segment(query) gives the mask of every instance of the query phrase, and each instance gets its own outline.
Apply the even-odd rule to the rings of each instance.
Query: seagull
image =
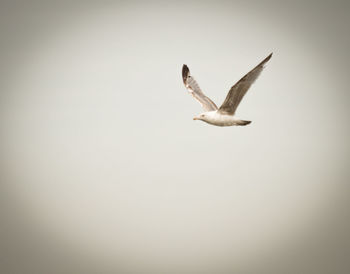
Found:
[[[184,63],[182,70],[183,83],[189,92],[202,106],[205,111],[199,115],[193,118],[193,120],[200,120],[212,125],[219,126],[244,126],[250,124],[251,121],[242,120],[235,117],[236,110],[245,94],[261,73],[265,64],[269,61],[272,56],[272,53],[243,77],[234,85],[230,89],[223,104],[218,108],[215,103],[202,92],[198,84],[190,74],[189,68]]]

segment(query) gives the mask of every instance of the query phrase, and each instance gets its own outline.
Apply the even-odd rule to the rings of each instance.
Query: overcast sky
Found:
[[[261,1],[107,2],[95,1],[55,2],[16,1],[1,4],[1,81],[0,85],[1,183],[4,204],[3,213],[6,254],[5,273],[234,273],[348,273],[347,259],[349,252],[349,224],[344,214],[348,211],[349,153],[349,89],[347,84],[349,57],[349,5],[340,1],[291,1],[285,2]],[[191,119],[202,111],[200,106],[186,91],[181,80],[181,66],[186,63],[204,92],[218,105],[222,103],[230,87],[271,52],[273,56],[238,108],[236,116],[253,122],[248,126],[219,128]]]

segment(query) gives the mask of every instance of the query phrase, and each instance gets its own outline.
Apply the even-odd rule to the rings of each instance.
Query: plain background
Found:
[[[350,273],[349,215],[349,91],[348,84],[350,5],[345,1],[124,1],[2,1],[0,5],[1,57],[0,92],[1,186],[1,273],[309,273]],[[218,128],[191,119],[203,110],[184,89],[181,77],[181,65],[186,63],[205,93],[220,106],[230,87],[271,52],[275,53],[264,71],[243,100],[237,112],[238,117],[254,121],[247,127]]]

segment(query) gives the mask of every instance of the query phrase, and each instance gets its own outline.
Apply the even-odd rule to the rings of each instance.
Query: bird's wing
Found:
[[[206,96],[204,94],[201,90],[198,84],[195,80],[190,74],[189,67],[188,69],[187,65],[183,65],[182,71],[182,75],[184,84],[187,89],[191,94],[202,106],[205,111],[213,111],[218,109],[218,108],[212,100]]]
[[[255,81],[263,70],[265,63],[269,61],[272,55],[272,53],[268,56],[259,64],[242,78],[233,86],[232,86],[227,95],[225,100],[221,106],[220,105],[219,111],[220,113],[225,114],[234,115],[235,112],[242,99],[250,87]]]

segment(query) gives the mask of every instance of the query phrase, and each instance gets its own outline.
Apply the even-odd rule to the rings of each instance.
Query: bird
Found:
[[[184,85],[188,91],[202,106],[205,112],[204,112],[199,115],[194,117],[193,120],[200,120],[212,125],[224,127],[229,126],[244,126],[250,124],[251,121],[239,119],[235,116],[236,110],[245,94],[258,77],[264,68],[264,65],[272,58],[272,53],[271,53],[253,69],[240,79],[237,83],[232,86],[219,109],[214,102],[204,94],[196,81],[190,73],[188,66],[184,64],[182,68],[182,76]]]

